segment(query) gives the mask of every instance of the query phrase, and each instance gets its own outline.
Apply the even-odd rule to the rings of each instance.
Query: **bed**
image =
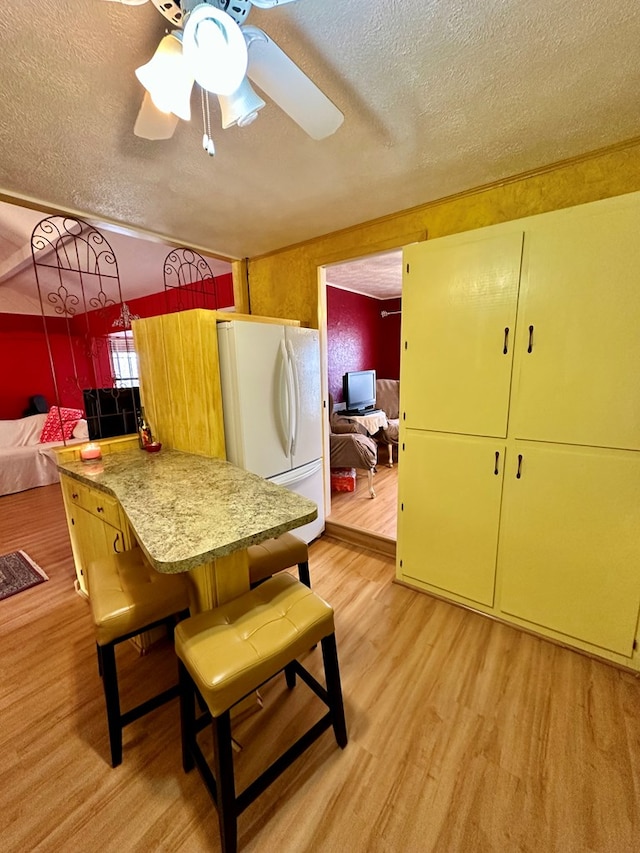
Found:
[[[0,420],[0,496],[17,493],[29,489],[60,482],[53,448],[64,445],[64,440],[41,442],[40,438],[49,414],[33,415],[15,420]],[[88,436],[85,419],[79,419],[74,425],[72,434],[65,444],[86,441]]]

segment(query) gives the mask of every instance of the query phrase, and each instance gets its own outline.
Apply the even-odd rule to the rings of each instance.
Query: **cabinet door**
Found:
[[[81,525],[78,525],[76,516],[80,513],[80,504],[81,494],[84,488],[81,484],[63,474],[60,478],[61,487],[65,509],[77,580],[77,588],[82,594],[87,595],[86,570],[83,557],[83,550],[81,538]]]
[[[640,201],[634,196],[633,200],[617,199],[535,218],[526,233],[514,372],[514,398],[510,431],[513,437],[594,446],[640,449],[640,395],[638,391],[637,366],[640,362]]]
[[[485,439],[446,435],[406,430],[401,462],[399,466],[399,487],[398,554],[401,575],[409,579],[416,579],[438,588],[489,606],[493,605],[496,555],[504,459],[504,442]]]
[[[510,454],[506,471],[498,563],[500,583],[499,607],[503,612],[622,655],[631,656],[637,623],[640,600],[640,453],[518,442],[514,454]],[[519,463],[520,477],[516,476]]]
[[[71,526],[74,531],[72,535],[75,539],[74,557],[77,561],[76,570],[80,587],[83,592],[90,594],[87,577],[87,567],[93,561],[102,559],[106,556],[126,550],[125,537],[123,531],[107,523],[90,513],[80,508],[75,508],[70,519]]]
[[[67,513],[67,521],[73,556],[77,582],[76,587],[79,592],[86,596],[88,595],[88,587],[86,579],[86,569],[83,552],[83,546],[81,538],[81,532],[82,526],[77,523],[76,515],[82,512],[71,506]]]
[[[401,382],[402,406],[407,427],[477,435],[506,436],[516,311],[522,250],[522,231],[490,235],[468,234],[413,245],[405,248],[403,292],[403,353]]]
[[[79,590],[88,595],[87,568],[90,562],[109,554],[121,552],[132,547],[132,539],[129,528],[122,516],[122,512],[116,500],[100,491],[91,488],[71,478],[61,475],[61,483]]]

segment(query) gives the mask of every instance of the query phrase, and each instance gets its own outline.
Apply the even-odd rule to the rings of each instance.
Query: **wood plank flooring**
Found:
[[[368,492],[367,477],[365,470],[357,469],[356,491],[352,493],[331,492],[331,511],[328,520],[352,526],[395,539],[397,535],[397,504],[398,476],[397,463],[391,469],[386,466],[386,449],[381,448],[379,464],[374,479],[375,499],[371,499]]]
[[[313,585],[334,606],[350,743],[341,752],[328,732],[239,818],[240,850],[268,853],[467,853],[471,851],[540,851],[628,853],[640,850],[640,681],[632,675],[393,583],[393,560],[323,538],[311,547],[310,562]],[[49,573],[50,581],[0,602],[0,842],[3,853],[89,851],[128,853],[220,851],[215,811],[196,772],[185,776],[181,767],[177,702],[164,707],[126,729],[123,766],[110,769],[105,715],[87,604],[73,590],[73,571],[59,488],[52,486],[0,499],[0,554],[22,547]],[[233,730],[244,748],[236,757],[240,786],[323,710],[301,683],[290,694],[281,677],[262,690],[265,708]],[[130,644],[121,649],[122,696],[136,702],[149,685],[172,680],[175,665],[168,642],[141,659]],[[307,654],[307,666],[320,675],[320,650]]]

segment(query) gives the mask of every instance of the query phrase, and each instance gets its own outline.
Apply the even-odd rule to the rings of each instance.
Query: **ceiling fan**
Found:
[[[220,104],[223,130],[233,126],[245,127],[256,119],[265,102],[252,87],[252,82],[286,113],[313,139],[322,139],[334,133],[344,121],[343,114],[285,53],[261,29],[244,23],[253,5],[266,9],[297,0],[150,0],[175,29],[163,37],[151,60],[136,70],[136,75],[146,90],[134,129],[136,136],[154,140],[171,138],[179,119],[189,120],[191,116],[190,100],[194,82],[201,88],[204,129],[203,147],[211,156],[215,151],[210,129],[209,94],[217,95]],[[141,5],[148,0],[111,0],[133,6]]]

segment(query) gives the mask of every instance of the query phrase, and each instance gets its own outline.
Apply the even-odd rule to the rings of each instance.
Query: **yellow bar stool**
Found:
[[[223,853],[234,853],[237,849],[237,817],[330,726],[341,749],[348,743],[334,630],[333,609],[300,581],[286,573],[267,580],[254,589],[225,604],[182,621],[175,629],[175,642],[179,663],[183,768],[188,773],[196,764],[217,808]],[[230,713],[231,708],[281,671],[285,672],[287,686],[293,689],[298,675],[328,707],[329,711],[237,796],[235,788]],[[319,641],[322,645],[326,690],[296,659]],[[197,735],[210,721],[213,729],[213,770],[197,742]],[[196,718],[196,698],[202,698],[208,710],[200,718]]]
[[[184,576],[158,573],[148,564],[139,548],[90,563],[88,569],[88,584],[90,605],[95,629],[99,671],[102,678],[105,697],[112,765],[116,767],[122,760],[122,731],[125,726],[177,696],[180,690],[177,684],[124,713],[121,712],[114,646],[143,632],[166,624],[171,636],[176,621],[189,615],[189,600],[188,589]]]
[[[308,545],[302,540],[289,532],[278,537],[269,539],[248,548],[248,556],[250,579],[250,584],[252,588],[256,586],[274,574],[297,565],[299,578],[306,586],[311,587],[308,558]]]

